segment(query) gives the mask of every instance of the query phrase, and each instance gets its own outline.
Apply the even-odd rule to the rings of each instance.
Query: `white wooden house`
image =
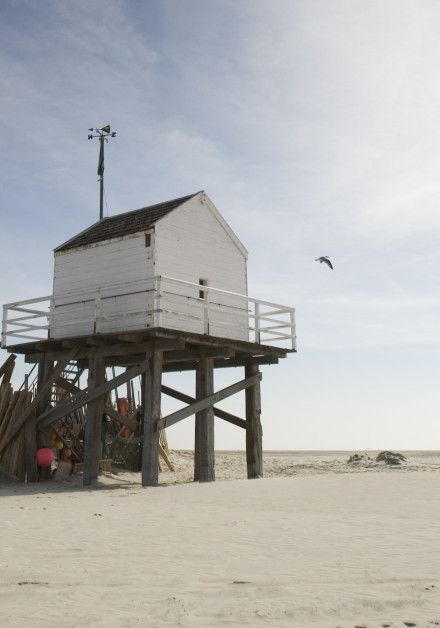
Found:
[[[54,252],[53,295],[3,305],[2,347],[11,346],[16,339],[35,340],[83,337],[92,335],[130,332],[161,328],[261,344],[277,343],[295,349],[294,309],[248,296],[247,277],[247,250],[205,193],[201,191],[191,195],[102,219],[56,248]]]
[[[54,339],[98,333],[122,332],[158,327],[244,340],[248,340],[247,302],[236,295],[247,295],[247,251],[206,194],[202,191],[195,194],[100,220],[55,249],[53,296],[50,336]]]
[[[53,294],[3,305],[1,347],[25,355],[25,360],[38,366],[35,398],[13,425],[16,436],[29,418],[34,422],[29,434],[44,436],[45,429],[87,404],[84,438],[84,485],[89,486],[97,479],[101,426],[103,412],[142,437],[142,485],[151,487],[158,483],[160,431],[195,414],[195,433],[194,478],[200,481],[214,480],[214,415],[245,430],[248,478],[261,477],[263,472],[260,384],[260,364],[275,364],[295,348],[294,308],[249,297],[247,289],[247,251],[205,193],[198,193],[100,220],[55,249]],[[121,414],[104,401],[106,394],[141,375],[142,402],[142,423]],[[162,373],[194,369],[196,376],[196,399],[162,384]],[[214,392],[214,372],[216,368],[244,367],[244,379]],[[218,408],[215,404],[245,389],[246,420]],[[38,477],[35,461],[37,439],[22,436],[26,446],[26,477]],[[189,404],[166,416],[161,415],[162,393]],[[69,393],[52,406],[48,398],[55,384]],[[126,368],[124,372],[108,380],[106,370],[109,366]],[[79,390],[78,381],[84,369],[88,369],[87,388]],[[74,383],[68,378],[74,368]]]

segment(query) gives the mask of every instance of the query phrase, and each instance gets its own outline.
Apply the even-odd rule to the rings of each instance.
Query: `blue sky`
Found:
[[[0,296],[3,303],[51,292],[53,248],[98,218],[97,146],[87,141],[87,127],[111,123],[118,133],[106,152],[106,210],[110,215],[204,189],[249,250],[249,294],[297,307],[298,354],[263,372],[263,427],[267,449],[439,448],[440,437],[439,350],[440,202],[440,5],[429,1],[285,0],[74,1],[3,0],[0,9],[1,240],[0,257]],[[244,436],[236,427],[217,425],[218,448],[243,447]],[[192,423],[187,421],[169,431],[172,446],[191,447]],[[216,387],[242,377],[239,372],[219,374]],[[319,255],[330,255],[335,271],[314,262]],[[186,375],[173,383],[190,392],[193,381]],[[240,413],[242,404],[235,400],[223,405]]]

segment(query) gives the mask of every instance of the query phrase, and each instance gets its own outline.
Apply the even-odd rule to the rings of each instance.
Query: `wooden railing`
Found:
[[[130,312],[130,316],[151,316],[149,327],[170,327],[186,331],[193,326],[200,334],[234,337],[259,344],[275,343],[292,350],[296,350],[295,312],[293,308],[207,285],[203,285],[166,276],[156,276],[149,280],[109,285],[91,293],[70,294],[54,302],[50,296],[3,305],[2,339],[1,346],[5,347],[17,338],[29,340],[41,340],[53,336],[52,318],[57,308],[89,304],[86,319],[72,323],[72,336],[75,325],[88,324],[92,333],[106,333],[110,322],[118,327],[118,331],[123,331],[126,314],[114,314],[104,307],[106,299],[125,298],[135,294],[148,294],[148,311]],[[47,305],[44,310],[28,306],[43,302]],[[131,328],[127,322],[127,332]]]
[[[3,305],[3,312],[1,342],[1,347],[7,347],[9,338],[16,338],[28,340],[40,340],[47,339],[50,325],[50,320],[52,296],[48,296],[35,298],[13,303]],[[28,307],[36,304],[43,304],[36,307]]]

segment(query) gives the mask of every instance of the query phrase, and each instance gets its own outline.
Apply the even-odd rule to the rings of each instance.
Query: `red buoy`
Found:
[[[45,447],[46,448],[41,448],[37,450],[36,455],[36,461],[38,466],[44,468],[49,468],[54,460],[55,457],[52,449]]]
[[[128,412],[128,400],[125,398],[119,398],[117,402],[117,408],[119,413],[123,416],[127,416]]]

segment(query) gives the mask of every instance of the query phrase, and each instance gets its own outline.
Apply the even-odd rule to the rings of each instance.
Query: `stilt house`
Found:
[[[210,199],[202,192],[102,219],[56,248],[54,254],[53,294],[5,305],[2,328],[2,347],[25,356],[26,361],[39,364],[39,384],[31,409],[24,412],[16,429],[32,421],[41,438],[48,426],[79,407],[86,407],[86,428],[84,448],[84,485],[92,484],[97,477],[99,428],[105,393],[140,375],[142,379],[142,423],[136,427],[143,439],[142,485],[157,485],[159,431],[195,413],[196,419],[195,448],[195,480],[206,481],[214,480],[214,416],[245,429],[248,473],[249,478],[262,476],[262,438],[260,418],[260,364],[274,364],[295,349],[295,329],[293,308],[249,297],[247,286],[247,251]],[[72,361],[82,369],[88,369],[88,388],[75,391],[58,404],[50,404],[50,389]],[[161,380],[162,372],[194,370],[196,374],[196,399],[164,385]],[[226,367],[245,367],[245,379],[214,393],[214,370]],[[242,390],[246,390],[246,420],[214,407],[216,403]],[[186,402],[187,406],[165,417],[161,417],[161,393]],[[107,380],[105,369],[110,366],[125,366],[126,372]],[[28,478],[33,478],[36,472],[28,455]],[[131,421],[118,416],[122,423]]]

